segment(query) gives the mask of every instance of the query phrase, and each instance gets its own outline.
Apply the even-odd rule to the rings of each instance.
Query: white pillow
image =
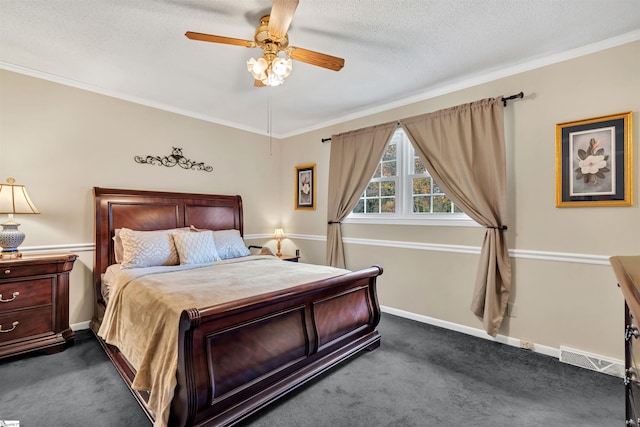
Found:
[[[123,246],[123,256],[121,264],[122,268],[136,268],[167,265],[178,265],[178,256],[170,230],[144,231],[137,231],[125,228],[121,228],[119,235]]]
[[[114,230],[114,235],[113,239],[114,243],[114,247],[115,263],[121,263],[123,258],[123,250],[124,252],[122,241],[120,237],[120,228]],[[189,230],[189,227],[182,227],[180,228],[168,229],[167,232],[173,232],[180,231]]]
[[[216,248],[221,259],[227,259],[246,256],[250,255],[250,251],[246,246],[238,230],[234,229],[230,230],[222,230],[214,231],[213,234]]]
[[[171,233],[176,247],[181,265],[190,264],[208,264],[220,260],[216,247],[212,230],[207,230],[198,232],[185,232]]]
[[[120,237],[120,230],[122,229],[115,229],[115,234],[113,238],[114,244],[114,248],[115,262],[117,263],[121,263],[123,257],[123,253],[124,249],[123,250],[122,240]]]

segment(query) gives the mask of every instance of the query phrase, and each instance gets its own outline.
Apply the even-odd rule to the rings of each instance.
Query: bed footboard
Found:
[[[181,318],[179,337],[178,383],[172,406],[170,424],[182,426],[191,425],[230,425],[242,419],[363,349],[373,349],[379,346],[381,336],[376,329],[380,319],[380,311],[376,293],[376,277],[382,273],[381,267],[376,266],[297,288],[288,294],[249,299],[208,309],[183,311]]]

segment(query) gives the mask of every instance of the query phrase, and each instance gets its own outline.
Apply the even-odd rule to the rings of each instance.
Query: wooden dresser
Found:
[[[625,393],[625,425],[640,426],[640,365],[640,344],[638,340],[640,336],[639,324],[640,318],[640,256],[617,256],[609,258],[625,300],[625,371],[624,375]]]
[[[0,359],[37,350],[43,350],[49,353],[61,352],[74,338],[74,333],[69,326],[69,274],[77,257],[68,253],[45,255],[24,255],[21,259],[0,260]]]

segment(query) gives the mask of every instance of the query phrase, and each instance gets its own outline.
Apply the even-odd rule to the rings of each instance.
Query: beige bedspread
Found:
[[[117,346],[137,371],[132,385],[135,390],[147,390],[150,394],[148,405],[156,420],[155,426],[166,426],[176,383],[179,319],[183,310],[191,308],[203,308],[247,297],[271,292],[344,274],[349,271],[325,266],[285,262],[271,256],[250,256],[218,262],[212,266],[195,268],[191,266],[157,267],[123,270],[112,283],[110,299],[98,335],[108,343]]]

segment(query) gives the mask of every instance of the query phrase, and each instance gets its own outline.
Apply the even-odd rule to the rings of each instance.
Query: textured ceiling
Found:
[[[0,67],[262,134],[267,132],[267,104],[272,106],[272,132],[275,137],[288,136],[469,84],[494,76],[584,51],[640,39],[640,0],[300,0],[289,31],[289,44],[345,58],[345,66],[339,73],[296,61],[284,85],[273,88],[255,88],[245,65],[248,58],[259,56],[259,49],[192,41],[183,36],[186,30],[251,40],[260,17],[270,11],[270,0],[0,0]]]

